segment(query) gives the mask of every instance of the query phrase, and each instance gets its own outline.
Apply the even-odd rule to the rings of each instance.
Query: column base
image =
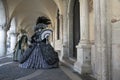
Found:
[[[64,45],[63,45],[61,50],[61,54],[59,58],[61,59],[59,60],[64,62],[64,60],[68,59],[68,47]]]
[[[91,57],[90,52],[91,52],[90,48],[90,44],[81,44],[80,46],[80,43],[77,47],[77,60],[75,64],[74,65],[74,70],[81,74],[91,73]]]
[[[74,70],[79,73],[82,74],[84,74],[91,73],[91,69],[90,64],[86,63],[80,64],[82,63],[77,61],[74,65]]]
[[[2,57],[6,56],[6,31],[4,29],[0,29],[0,57]]]
[[[1,51],[0,49],[0,57],[2,57],[6,56],[6,49],[4,47],[6,46],[2,45],[0,47]]]

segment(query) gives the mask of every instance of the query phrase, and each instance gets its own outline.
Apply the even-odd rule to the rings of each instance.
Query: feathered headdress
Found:
[[[36,26],[34,27],[34,31],[37,31],[39,29],[43,29],[49,26],[46,25],[51,24],[50,18],[49,20],[47,17],[43,16],[40,17],[39,16],[36,22]]]

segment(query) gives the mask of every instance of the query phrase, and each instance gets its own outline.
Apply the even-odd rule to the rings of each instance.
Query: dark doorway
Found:
[[[59,17],[60,19],[59,15],[60,17],[59,13],[59,9],[58,8],[57,15],[57,40],[61,39],[60,38],[60,20]]]
[[[79,4],[80,6],[79,1],[80,0],[75,0],[74,6],[73,9],[73,57],[76,58],[77,58],[77,50],[76,45],[78,45],[80,38],[80,11]]]

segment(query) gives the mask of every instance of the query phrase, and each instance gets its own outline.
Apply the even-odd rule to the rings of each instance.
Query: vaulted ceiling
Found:
[[[8,15],[11,20],[14,16],[16,18],[17,22],[17,28],[20,29],[18,28],[23,28],[29,30],[30,32],[30,30],[32,31],[34,24],[35,26],[36,19],[40,16],[45,16],[51,19],[51,20],[53,24],[56,18],[57,11],[59,8],[60,12],[62,12],[63,6],[62,7],[63,3],[63,0],[6,0],[6,4],[8,8],[8,13],[9,13]]]

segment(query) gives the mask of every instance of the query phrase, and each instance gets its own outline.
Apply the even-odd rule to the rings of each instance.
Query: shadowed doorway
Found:
[[[80,38],[80,13],[79,0],[75,0],[74,6],[73,9],[73,58],[77,58],[77,50],[76,45],[78,45]]]

